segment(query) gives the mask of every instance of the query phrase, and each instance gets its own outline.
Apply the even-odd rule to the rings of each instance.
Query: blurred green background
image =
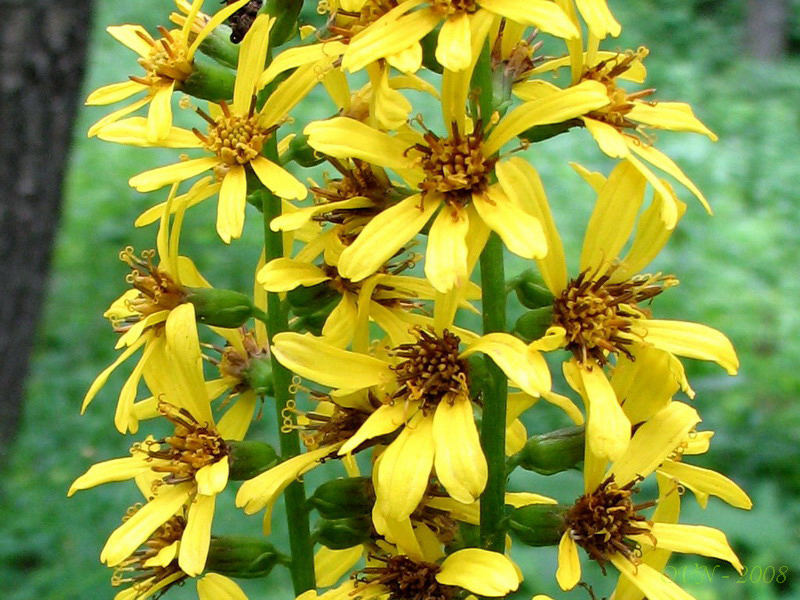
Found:
[[[623,37],[605,44],[608,49],[649,46],[648,83],[658,89],[657,99],[688,101],[720,139],[717,145],[696,135],[658,134],[659,144],[707,194],[716,214],[711,219],[683,189],[679,193],[689,205],[687,216],[652,269],[677,274],[682,284],[656,299],[657,316],[705,322],[729,334],[739,352],[742,368],[737,378],[730,378],[714,365],[685,361],[705,428],[717,431],[710,453],[695,462],[727,473],[749,492],[756,505],[751,512],[736,511],[713,499],[705,512],[687,494],[683,521],[722,527],[748,567],[789,567],[785,584],[743,581],[728,567],[717,570],[712,582],[693,574],[696,565],[715,565],[692,556],[671,563],[686,570],[678,582],[700,600],[800,598],[800,402],[800,328],[798,254],[800,247],[800,192],[798,188],[800,145],[800,61],[790,50],[800,44],[794,5],[789,57],[770,63],[749,62],[743,54],[744,1],[611,2],[611,7],[623,26]],[[96,374],[114,358],[115,336],[101,314],[124,287],[125,268],[116,255],[123,246],[152,247],[154,229],[133,230],[133,219],[159,197],[137,194],[125,183],[131,175],[175,160],[173,151],[134,149],[86,139],[84,131],[107,111],[88,107],[79,113],[66,188],[66,206],[56,249],[51,282],[26,395],[23,423],[0,482],[0,597],[18,600],[36,599],[111,598],[110,571],[98,563],[99,550],[127,507],[138,499],[133,485],[113,484],[66,499],[67,486],[93,462],[124,455],[132,442],[112,429],[113,410],[122,377],[115,375],[84,417],[77,414],[81,399]],[[533,148],[529,155],[542,175],[568,250],[576,257],[594,196],[566,163],[570,159],[607,173],[612,163],[602,158],[586,132],[576,131]],[[243,240],[224,248],[214,234],[214,207],[207,203],[193,210],[184,228],[183,249],[215,285],[248,291],[259,250],[260,226],[253,210]],[[141,23],[153,32],[171,6],[169,1],[97,2],[85,93],[137,71],[132,54],[103,31],[109,24]],[[515,550],[515,557],[530,576],[518,598],[545,590],[560,599],[553,582],[554,552]],[[513,482],[569,500],[577,488],[577,473],[548,479],[528,474]],[[254,597],[290,598],[287,574],[277,571],[269,582],[244,583]],[[215,532],[245,532],[259,527],[260,520],[219,509]],[[532,434],[564,423],[558,414],[537,406],[527,423]],[[309,101],[311,114],[324,117],[334,106],[320,92]],[[194,585],[169,592],[175,598],[195,598]],[[257,425],[268,437],[275,432],[267,417]],[[282,535],[280,505],[274,521],[279,540]],[[608,581],[597,586],[598,598],[609,593]],[[588,598],[586,591],[576,590],[569,597]],[[508,267],[511,274],[523,266],[516,260]]]

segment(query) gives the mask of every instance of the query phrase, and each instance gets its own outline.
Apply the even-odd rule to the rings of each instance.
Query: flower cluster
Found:
[[[95,464],[73,483],[68,494],[108,482],[134,480],[145,499],[129,509],[101,552],[121,600],[156,598],[194,577],[200,599],[246,599],[235,578],[266,578],[277,564],[290,569],[297,598],[443,600],[471,595],[502,598],[517,589],[527,574],[513,562],[512,543],[552,547],[559,559],[554,578],[565,592],[582,583],[581,556],[619,574],[615,600],[691,598],[663,573],[672,552],[693,553],[743,567],[720,530],[679,523],[682,496],[689,489],[703,507],[712,495],[738,508],[750,509],[750,499],[733,481],[686,459],[707,452],[713,432],[703,430],[681,359],[712,361],[734,376],[739,362],[726,335],[704,324],[659,318],[657,297],[679,283],[676,275],[645,272],[688,209],[679,197],[687,190],[709,208],[700,190],[654,142],[656,129],[714,136],[684,103],[659,101],[645,85],[647,49],[601,50],[621,29],[604,0],[321,0],[314,15],[299,0],[229,1],[212,16],[202,13],[203,0],[176,0],[176,10],[157,36],[136,25],[110,26],[109,33],[139,55],[140,73],[91,93],[87,104],[104,105],[142,97],[97,121],[88,134],[108,142],[197,152],[131,178],[130,185],[141,193],[167,189],[166,199],[144,212],[135,225],[159,224],[154,250],[123,249],[130,287],[104,313],[117,333],[119,356],[90,386],[82,410],[99,395],[115,368],[138,356],[119,394],[114,424],[122,434],[139,435],[128,456]],[[572,163],[594,205],[572,273],[542,180],[530,157],[545,151],[556,134],[581,135],[583,128],[609,159],[607,175]],[[180,250],[181,229],[193,206],[211,197],[217,200],[216,232],[225,245],[240,239],[248,220],[258,218],[266,237],[251,293],[215,288]],[[509,492],[506,485],[515,468],[549,475],[580,468],[585,485],[554,500],[530,490]],[[215,536],[214,513],[232,488],[237,508],[263,517],[263,537]],[[541,398],[563,411],[564,429],[529,436],[523,423]],[[274,506],[285,495],[290,544],[269,541]],[[324,120],[303,120],[310,93],[327,95],[335,108]],[[550,35],[565,48],[563,56],[543,56],[536,35]],[[322,464],[326,480],[309,494],[300,477]],[[525,271],[505,281],[506,252],[527,262]],[[268,444],[258,420],[277,423],[279,450]],[[180,104],[191,130],[173,124],[173,96],[181,92]],[[467,326],[469,313],[482,314],[482,331]],[[507,325],[509,301],[520,318]]]

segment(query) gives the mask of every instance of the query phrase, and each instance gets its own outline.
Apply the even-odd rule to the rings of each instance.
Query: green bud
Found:
[[[583,427],[571,427],[531,437],[519,453],[519,465],[524,469],[546,475],[552,475],[575,467],[583,460],[585,448],[585,432]]]
[[[259,396],[274,396],[274,380],[272,368],[272,362],[269,356],[264,355],[251,358],[249,367],[244,371],[244,379],[252,390]]]
[[[262,473],[276,465],[280,461],[277,452],[271,445],[258,441],[227,441],[230,469],[229,480],[242,481],[250,479]]]
[[[437,45],[438,35],[434,30],[420,40],[423,52],[423,65],[426,69],[439,74],[443,73],[443,67],[436,59],[435,54]]]
[[[215,536],[211,538],[206,566],[206,570],[227,576],[239,578],[260,578],[268,576],[275,565],[286,560],[272,545],[260,538],[253,538],[242,536]]]
[[[582,121],[578,119],[571,119],[560,123],[545,125],[535,126],[518,135],[520,138],[532,143],[541,142],[566,132],[570,129],[582,125]]]
[[[558,545],[564,530],[564,514],[569,507],[564,505],[542,504],[534,504],[515,509],[511,514],[509,520],[509,529],[514,532],[521,542],[530,546],[549,546]]]
[[[318,154],[308,145],[306,136],[299,134],[289,143],[288,152],[284,160],[284,164],[292,160],[304,168],[313,167],[325,161],[324,157]]]
[[[331,304],[340,300],[340,295],[328,285],[328,282],[322,282],[312,286],[299,286],[287,292],[286,297],[289,305],[295,315],[300,316],[310,315],[326,308]]]
[[[253,305],[251,300],[247,295],[231,290],[208,288],[189,288],[189,293],[186,299],[195,306],[196,321],[212,326],[227,328],[236,328],[241,326],[252,316],[262,312]]]
[[[472,354],[467,359],[469,374],[469,382],[471,394],[475,396],[481,391],[487,388],[490,384],[491,380],[486,361],[484,356],[479,354]]]
[[[316,540],[323,545],[334,550],[346,549],[371,540],[373,532],[371,517],[367,515],[338,519],[318,519],[313,535]]]
[[[294,36],[297,31],[297,21],[303,6],[304,0],[276,0],[270,3],[265,2],[263,11],[272,16],[276,17],[276,22],[271,31],[270,36],[270,45],[276,47],[285,44]]]
[[[200,52],[222,65],[235,70],[238,66],[239,46],[230,42],[231,28],[225,24],[221,24],[209,35],[202,41],[198,48]]]
[[[536,309],[552,305],[554,301],[554,297],[547,287],[539,274],[532,269],[528,269],[511,281],[509,282],[510,288],[514,290],[521,304],[527,308],[532,309]]]
[[[327,519],[340,519],[357,515],[370,515],[374,504],[375,497],[371,479],[367,477],[354,477],[352,478],[341,478],[325,482],[316,489],[314,493],[308,500],[309,505],[317,510],[321,516]]]
[[[525,342],[531,342],[542,337],[553,322],[553,306],[546,306],[541,308],[536,309],[525,312],[516,322],[512,333],[518,334]]]
[[[212,60],[202,56],[196,56],[193,65],[193,73],[182,83],[181,92],[197,98],[218,102],[222,100],[230,100],[233,96],[233,89],[236,73],[230,69]]]

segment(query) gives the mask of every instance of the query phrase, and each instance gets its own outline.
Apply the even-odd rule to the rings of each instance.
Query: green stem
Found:
[[[313,557],[313,544],[311,540],[308,514],[304,509],[306,502],[304,486],[301,481],[296,481],[288,486],[284,494],[286,509],[290,548],[292,556],[290,567],[294,590],[296,596],[305,591],[316,588]],[[275,232],[270,229],[270,221],[281,214],[281,199],[265,189],[262,191],[266,261],[284,257],[282,232]],[[272,361],[277,419],[278,424],[283,423],[283,412],[292,399],[290,388],[292,374],[276,360],[273,354]],[[267,293],[267,327],[269,344],[272,345],[273,336],[278,333],[288,331],[287,314],[277,293]],[[285,460],[300,454],[300,441],[297,431],[279,432],[281,457]]]
[[[504,501],[507,476],[505,451],[507,380],[502,370],[487,355],[488,384],[484,390],[481,435],[481,442],[488,466],[488,478],[486,487],[481,497],[480,525],[481,541],[484,548],[500,552],[504,552],[504,536],[502,524],[504,513]],[[505,331],[505,293],[503,245],[496,233],[492,233],[480,257],[484,333]]]

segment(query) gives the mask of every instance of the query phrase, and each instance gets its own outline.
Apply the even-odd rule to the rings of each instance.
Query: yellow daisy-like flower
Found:
[[[148,477],[152,482],[149,502],[109,537],[100,559],[111,567],[121,564],[158,529],[187,505],[186,521],[177,555],[180,570],[190,576],[197,576],[205,567],[216,497],[227,485],[229,470],[228,447],[225,440],[242,440],[252,420],[254,404],[241,399],[233,405],[217,423],[212,413],[203,376],[201,352],[194,322],[187,319],[167,320],[164,332],[165,353],[152,368],[148,383],[159,400],[159,410],[175,427],[173,434],[158,440],[150,438],[133,446],[130,457],[111,460],[94,465],[73,483],[67,495],[111,481],[122,481],[139,477]],[[191,305],[181,305],[175,312],[191,312]]]
[[[206,134],[195,129],[194,133],[174,127],[160,145],[203,148],[215,156],[194,159],[144,172],[130,179],[130,185],[139,191],[146,192],[189,179],[212,169],[220,185],[217,218],[217,232],[226,243],[241,236],[244,223],[247,189],[247,171],[252,171],[265,187],[283,198],[302,199],[308,194],[305,186],[287,171],[261,154],[266,143],[290,110],[318,83],[319,73],[314,64],[298,69],[271,94],[262,108],[256,112],[254,95],[258,90],[257,81],[264,63],[269,44],[269,31],[276,20],[260,15],[242,44],[232,106],[225,103],[210,105],[210,115],[197,111],[210,125]],[[141,123],[129,119],[105,130],[103,139],[125,143],[143,139]]]
[[[583,113],[589,107],[601,107],[609,102],[603,88],[595,82],[587,82],[536,103],[529,103],[510,112],[495,127],[484,129],[479,122],[475,130],[467,133],[457,124],[466,122],[463,100],[454,88],[443,96],[444,115],[450,126],[449,136],[443,139],[427,129],[422,136],[409,130],[402,136],[392,136],[354,120],[340,117],[312,123],[305,128],[309,144],[318,151],[336,158],[352,158],[397,171],[411,187],[421,190],[380,213],[370,221],[352,244],[341,253],[338,267],[341,274],[355,282],[370,276],[424,227],[438,211],[429,232],[425,272],[432,285],[440,292],[446,292],[468,281],[467,255],[481,249],[470,246],[485,243],[485,238],[472,239],[468,234],[471,221],[479,221],[498,233],[511,251],[526,258],[542,257],[548,252],[542,225],[535,215],[535,207],[510,197],[499,160],[499,150],[517,135],[535,125],[559,122]],[[490,182],[495,171],[500,183]]]
[[[636,483],[651,474],[675,449],[700,420],[695,410],[684,404],[674,401],[638,429],[627,451],[615,461],[605,475],[597,467],[595,458],[587,452],[587,468],[585,472],[585,492],[566,513],[564,533],[559,544],[557,580],[563,590],[571,589],[580,581],[581,573],[578,546],[582,547],[590,558],[598,562],[604,573],[609,562],[618,569],[622,576],[647,597],[656,600],[692,598],[673,582],[638,556],[638,548],[692,553],[728,561],[741,573],[742,565],[730,547],[724,534],[718,530],[705,526],[676,524],[669,519],[662,521],[643,517],[638,512],[655,504],[652,502],[633,504]]]
[[[718,137],[696,118],[690,106],[686,103],[650,101],[646,99],[656,90],[652,89],[630,92],[619,84],[619,80],[643,83],[646,73],[642,62],[649,52],[646,48],[620,53],[605,52],[590,48],[584,51],[571,45],[569,57],[546,62],[531,72],[537,74],[571,66],[573,77],[572,86],[591,81],[601,83],[607,91],[609,103],[600,108],[588,111],[579,118],[604,153],[613,158],[625,159],[637,169],[664,199],[673,197],[666,185],[646,163],[671,176],[692,192],[710,213],[710,208],[703,194],[672,160],[654,147],[647,129],[700,133],[715,141]],[[560,88],[538,79],[515,86],[514,93],[524,101],[538,101]],[[663,213],[664,221],[668,228],[673,228],[677,222],[677,208],[673,207]]]
[[[621,162],[606,180],[597,174],[591,175],[597,184],[598,199],[585,234],[578,277],[568,281],[563,249],[546,202],[538,203],[540,219],[544,224],[550,253],[538,263],[544,282],[554,297],[552,325],[543,337],[531,345],[544,351],[565,348],[573,354],[572,362],[565,364],[565,372],[574,388],[582,390],[588,402],[590,447],[602,457],[614,460],[624,452],[630,437],[630,422],[621,408],[614,390],[602,369],[611,356],[628,356],[640,346],[648,346],[665,353],[716,362],[732,375],[738,371],[738,360],[730,340],[718,331],[698,323],[652,319],[648,310],[640,306],[677,282],[673,277],[656,275],[635,275],[663,248],[671,232],[660,216],[668,205],[682,206],[676,198],[664,199],[657,192],[652,204],[642,214],[627,256],[620,260],[616,258],[628,241],[644,198],[646,180],[630,162]],[[526,195],[536,179],[534,170],[522,160],[512,159],[501,167],[510,186],[509,194]]]
[[[484,38],[473,39],[472,25],[474,20],[505,18],[523,25],[537,27],[546,33],[565,38],[574,38],[578,36],[578,30],[557,4],[546,0],[406,0],[358,34],[349,43],[342,62],[343,68],[353,72],[378,59],[394,55],[407,49],[441,24],[436,51],[436,59],[444,67],[452,71],[460,71],[468,68],[476,56],[474,49],[476,45],[480,47]]]
[[[460,351],[460,338],[446,329],[440,334],[416,328],[412,340],[390,350],[388,360],[336,348],[313,336],[282,332],[274,337],[273,355],[286,367],[300,376],[337,390],[332,393],[333,398],[371,389],[382,402],[355,434],[338,449],[338,454],[347,455],[366,441],[401,430],[382,455],[376,493],[383,513],[396,520],[404,519],[414,511],[425,493],[432,469],[450,496],[462,502],[472,502],[480,495],[486,483],[487,469],[474,420],[469,388],[469,371],[465,358],[476,351],[490,355],[509,377],[512,383],[535,397],[550,389],[550,375],[541,355],[510,335],[494,333],[469,341],[466,350]]]
[[[192,193],[176,198],[173,186],[162,214],[157,239],[157,252],[147,251],[140,257],[135,256],[132,248],[126,248],[119,256],[132,268],[127,280],[133,287],[115,301],[104,314],[122,335],[116,345],[116,349],[125,348],[118,358],[97,376],[84,397],[81,412],[85,410],[116,368],[138,351],[142,349],[142,356],[121,390],[115,415],[115,425],[120,432],[130,431],[134,434],[138,429],[138,420],[133,410],[138,384],[154,357],[165,353],[165,339],[162,333],[166,324],[183,320],[183,327],[196,327],[194,309],[187,299],[189,288],[210,287],[209,283],[202,277],[190,259],[179,255],[178,245],[184,212],[192,197]],[[171,227],[170,213],[175,203],[179,204]],[[154,261],[157,254],[159,262]]]
[[[89,129],[89,137],[94,136],[106,126],[149,104],[148,117],[146,123],[145,134],[147,141],[154,142],[166,139],[169,135],[172,124],[171,98],[174,91],[180,90],[182,85],[194,72],[194,56],[200,44],[214,29],[248,1],[240,0],[221,10],[211,18],[199,32],[194,32],[193,27],[203,2],[199,0],[194,0],[181,28],[172,31],[160,26],[161,38],[155,39],[140,25],[111,26],[106,29],[115,39],[139,55],[139,63],[146,71],[145,76],[131,76],[129,81],[107,85],[92,92],[86,101],[86,105],[106,105],[119,102],[139,93],[146,92],[145,96],[129,105],[102,118]]]

